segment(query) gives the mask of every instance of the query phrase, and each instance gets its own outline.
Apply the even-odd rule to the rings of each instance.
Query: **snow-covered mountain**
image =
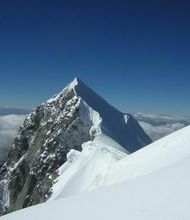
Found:
[[[116,161],[127,155],[140,149],[146,145],[151,143],[151,140],[143,130],[135,119],[129,114],[124,114],[113,107],[93,91],[80,80],[76,78],[73,82],[68,85],[65,89],[55,96],[36,108],[32,113],[27,116],[9,153],[8,158],[0,170],[0,190],[1,212],[2,214],[16,210],[56,198],[60,190],[64,195],[68,195],[88,190],[98,185],[103,174],[107,172],[107,168]],[[83,186],[75,182],[76,175],[80,176],[82,184],[87,180]],[[85,169],[86,166],[86,172],[79,173],[79,169]],[[101,168],[93,165],[102,163]],[[81,155],[85,157],[86,153],[86,160],[80,159]],[[95,168],[93,171],[89,168],[90,164]],[[65,185],[64,191],[61,186]],[[83,154],[80,153],[83,147]],[[81,176],[86,174],[86,178]],[[93,184],[95,180],[98,184]]]
[[[189,220],[190,216],[190,211],[189,207],[190,201],[190,174],[189,170],[190,164],[190,126],[188,126],[151,144],[143,148],[132,154],[128,155],[106,146],[101,145],[101,143],[96,143],[97,147],[93,142],[85,143],[89,146],[83,146],[85,150],[77,153],[73,151],[69,153],[67,162],[64,167],[62,166],[59,173],[71,181],[65,184],[64,179],[60,176],[55,189],[54,199],[59,200],[49,202],[10,214],[2,217],[2,220],[34,220],[32,219],[41,220],[62,219],[63,217],[68,220],[81,219],[85,220],[90,219],[94,220],[99,219],[108,219],[112,220],[116,219],[145,220],[166,220],[170,219],[175,220]],[[81,190],[96,186],[100,187],[109,185],[114,183],[118,183],[105,188],[101,188],[92,192],[82,193],[76,196],[65,197],[68,191],[70,195]],[[99,177],[95,174],[101,174]]]

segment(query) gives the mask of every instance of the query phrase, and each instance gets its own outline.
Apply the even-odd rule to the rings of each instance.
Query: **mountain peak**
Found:
[[[68,86],[70,88],[75,88],[76,86],[80,86],[85,85],[84,81],[83,83],[82,80],[77,77],[76,76],[73,80],[72,82],[71,80],[71,84],[70,82]]]
[[[57,98],[56,99],[66,91],[70,90],[74,90],[74,91],[76,94],[77,96],[77,91],[78,89],[76,88],[80,88],[80,90],[84,90],[85,88],[89,88],[87,89],[91,90],[84,82],[77,77],[76,76],[73,80],[73,81],[70,82],[60,93],[55,96],[54,97],[53,99]],[[51,98],[50,100],[52,100]]]
[[[50,103],[55,101],[55,100],[59,99],[59,97],[63,95],[66,91],[70,90],[74,90],[75,94],[76,92],[75,88],[80,85],[83,84],[81,80],[77,77],[76,77],[72,80],[74,81],[72,81],[60,92],[52,97],[46,101],[46,103]]]
[[[76,76],[73,81],[77,82],[78,84],[82,82],[82,80]]]
[[[75,77],[73,81],[63,90],[59,94],[48,101],[49,103],[56,101],[61,102],[62,98],[72,93],[74,97],[86,106],[89,106],[93,110],[98,113],[101,119],[101,130],[104,137],[104,141],[109,142],[109,144],[114,145],[119,144],[120,148],[124,149],[131,153],[139,149],[147,144],[151,143],[151,139],[145,134],[143,130],[138,123],[132,116],[128,114],[128,119],[126,122],[126,115],[120,111],[110,104],[102,97],[77,77]],[[114,140],[114,143],[111,143],[109,139],[108,141],[107,138]]]
[[[79,80],[76,76],[73,80],[73,81],[70,82],[66,88],[71,89],[75,88],[75,85],[76,87],[79,83]],[[63,91],[64,91],[64,90],[63,89]]]

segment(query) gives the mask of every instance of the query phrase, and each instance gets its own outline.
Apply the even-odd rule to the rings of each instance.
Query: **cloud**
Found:
[[[154,141],[159,139],[169,134],[186,126],[190,124],[190,117],[180,116],[175,116],[177,115],[172,116],[164,115],[157,115],[151,114],[136,113],[134,116],[145,131],[152,139]]]
[[[13,114],[9,115],[6,115],[0,116],[0,162],[4,161],[6,158],[14,140],[18,132],[19,127],[21,126],[24,120],[25,116],[26,115],[18,115]]]
[[[186,126],[185,125],[181,123],[175,123],[171,124],[159,125],[155,126],[149,123],[141,121],[139,121],[139,123],[145,131],[151,138],[154,141],[159,139],[171,133],[173,133],[173,132],[182,128]]]

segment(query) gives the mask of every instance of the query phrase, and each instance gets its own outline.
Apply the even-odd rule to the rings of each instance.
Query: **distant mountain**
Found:
[[[3,214],[46,201],[54,195],[55,183],[60,176],[60,170],[66,169],[68,164],[64,165],[67,160],[67,155],[69,151],[69,160],[72,160],[72,152],[74,152],[73,156],[76,157],[76,152],[88,149],[87,141],[92,141],[96,149],[99,143],[104,146],[104,151],[111,149],[115,154],[112,160],[117,160],[126,155],[136,151],[151,143],[151,140],[131,114],[124,114],[113,107],[76,77],[73,82],[68,85],[65,89],[55,96],[39,106],[28,115],[20,129],[18,134],[10,151],[7,160],[2,167],[0,171],[0,185],[1,213]],[[93,172],[98,174],[100,172]]]
[[[22,108],[8,107],[4,107],[0,106],[0,115],[8,115],[12,114],[17,115],[24,115],[29,114],[32,110],[33,109],[27,108]]]

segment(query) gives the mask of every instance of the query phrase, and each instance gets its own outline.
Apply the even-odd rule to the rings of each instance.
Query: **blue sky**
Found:
[[[63,88],[77,76],[122,111],[137,112],[150,112],[157,113],[190,115],[190,104],[189,100],[190,88],[190,4],[185,1],[102,1],[64,1],[50,0],[13,1],[8,0],[0,2],[0,106],[32,107],[39,104]]]

